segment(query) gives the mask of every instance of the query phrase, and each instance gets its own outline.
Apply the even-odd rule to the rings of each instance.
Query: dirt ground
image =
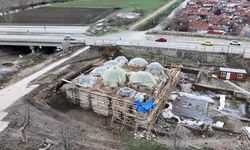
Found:
[[[25,55],[29,53],[27,51],[23,51],[19,49],[21,48],[5,47],[0,47],[0,66],[2,63],[6,63],[16,61],[14,60],[18,59],[19,55],[22,54],[20,55]]]
[[[0,66],[7,63],[15,64],[17,66],[18,70],[19,71],[9,74],[2,74],[4,77],[4,81],[1,80],[0,85],[0,87],[4,87],[10,84],[14,83],[27,76],[36,71],[37,71],[42,68],[46,65],[66,55],[72,51],[70,51],[62,53],[57,53],[51,54],[53,53],[53,49],[47,50],[44,49],[34,54],[31,53],[29,48],[25,47],[1,47],[0,50]],[[21,56],[22,58],[19,57]]]
[[[108,15],[109,15],[117,10],[110,8],[58,8],[48,7],[44,7],[42,8],[34,9],[22,11],[11,15],[11,22],[9,23],[18,24],[35,24],[39,25],[43,24],[66,25],[87,25],[96,22],[96,21],[106,17]],[[7,23],[4,19],[0,17],[0,23]]]
[[[98,49],[93,48],[90,50],[86,51],[73,59],[66,62],[46,74],[45,74],[32,83],[40,84],[40,86],[21,100],[14,104],[7,110],[9,114],[4,120],[10,122],[9,128],[0,134],[0,149],[13,150],[34,150],[45,147],[47,143],[51,143],[50,149],[59,150],[64,149],[85,150],[94,150],[98,149],[105,150],[134,149],[124,145],[124,142],[121,138],[122,133],[114,131],[109,127],[110,119],[98,115],[89,110],[84,110],[75,105],[68,103],[67,99],[60,89],[63,83],[60,79],[65,79],[69,80],[77,76],[81,73],[84,73],[92,67],[103,63],[105,59],[113,56],[116,52],[115,48]],[[219,150],[224,149],[228,150],[241,149],[246,149],[250,146],[246,143],[246,136],[239,133],[235,134],[227,131],[208,131],[204,132],[196,131],[191,131],[183,127],[177,131],[174,137],[168,136],[162,137],[158,135],[155,140],[171,149],[181,148],[180,146],[191,149],[189,144],[206,149],[210,149]],[[21,136],[20,129],[27,122],[29,123],[25,129],[27,139],[26,143],[21,142]],[[66,55],[66,52],[60,52],[57,59]],[[140,143],[139,139],[135,141],[133,135],[129,138],[136,143]],[[150,149],[151,150],[155,149],[159,150],[160,149],[156,146],[152,148],[144,148],[144,150]],[[173,135],[173,130],[169,130],[168,133]],[[142,149],[142,145],[136,148],[138,149]]]
[[[38,108],[29,104],[30,120],[29,125],[26,130],[27,138],[28,143],[21,143],[21,139],[19,129],[21,127],[24,120],[27,109],[26,108],[28,104],[26,100],[22,100],[14,105],[8,110],[9,114],[5,120],[11,120],[9,128],[3,132],[0,138],[0,149],[17,150],[21,150],[36,149],[40,148],[44,140],[48,139],[53,140],[54,145],[50,147],[57,150],[61,149],[65,149],[68,142],[68,149],[84,149],[88,150],[95,149],[121,149],[121,145],[118,137],[110,131],[107,127],[107,122],[105,118],[97,116],[90,112],[82,110],[77,107],[73,106],[63,110],[64,111],[60,111],[44,106],[40,105]]]

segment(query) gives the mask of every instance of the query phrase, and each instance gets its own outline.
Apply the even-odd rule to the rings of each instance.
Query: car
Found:
[[[230,45],[235,45],[240,46],[242,44],[240,42],[236,40],[232,40],[231,42],[230,40]]]
[[[70,35],[65,35],[64,38],[64,40],[69,41],[74,41],[76,39]]]
[[[202,45],[207,46],[213,46],[215,44],[211,41],[205,41],[201,43]]]
[[[163,38],[158,38],[160,39],[156,39],[156,42],[167,42],[167,39]]]
[[[56,50],[55,51],[55,52],[59,52],[63,50],[62,46],[57,46]]]

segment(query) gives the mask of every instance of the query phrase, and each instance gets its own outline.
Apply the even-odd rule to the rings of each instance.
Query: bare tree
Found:
[[[181,125],[179,124],[177,124],[174,131],[173,130],[172,137],[173,147],[175,150],[179,150],[183,148],[184,146],[184,141],[188,139],[188,137],[191,133],[190,131]]]
[[[61,133],[63,140],[64,149],[67,150],[69,150],[70,149],[69,138],[68,128],[65,126],[64,126]]]
[[[25,117],[24,121],[22,125],[19,129],[21,136],[23,144],[24,143],[28,142],[27,141],[27,138],[25,130],[28,126],[30,123],[30,108],[28,103],[26,106],[26,110]]]
[[[175,18],[172,19],[170,23],[166,29],[171,30],[180,31],[187,32],[189,30],[190,24],[187,18],[188,18],[187,14],[181,13],[177,13],[179,14],[176,14]]]
[[[2,16],[1,19],[2,17],[3,22],[7,23],[11,23],[12,21],[11,6],[12,8],[12,1],[8,0],[4,0],[0,1],[1,3],[0,8],[0,12]]]

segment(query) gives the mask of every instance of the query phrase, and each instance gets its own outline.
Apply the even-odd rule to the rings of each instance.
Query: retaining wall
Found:
[[[226,54],[215,53],[187,50],[170,49],[166,48],[138,47],[124,46],[118,51],[122,54],[128,57],[142,57],[148,60],[153,61],[161,62],[162,64],[175,63],[184,63],[182,64],[189,63],[201,63],[213,65],[217,65],[222,64],[227,62],[227,58]]]

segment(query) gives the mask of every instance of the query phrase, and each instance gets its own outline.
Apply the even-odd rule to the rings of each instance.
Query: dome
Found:
[[[89,75],[85,75],[81,76],[78,82],[79,85],[85,87],[85,88],[89,88],[93,87],[96,82],[97,78],[93,76]]]
[[[133,84],[136,84],[141,86],[145,86],[151,89],[155,87],[157,84],[157,83],[154,77],[151,73],[144,71],[138,71],[140,72],[136,72],[132,73],[129,79],[129,82]]]
[[[106,71],[105,72],[102,76],[103,81],[104,85],[112,87],[117,87],[115,86],[123,85],[126,81],[126,71],[123,69],[116,67],[112,68],[110,68]]]
[[[120,88],[117,92],[117,95],[124,97],[128,97],[132,98],[136,92],[135,90],[128,87],[124,87]]]
[[[142,58],[135,58],[131,60],[130,60],[128,64],[129,66],[136,67],[147,67],[145,66],[149,63],[147,61]]]
[[[119,62],[120,64],[125,65],[128,61],[128,59],[126,57],[122,56],[118,56],[118,57],[113,60],[115,60]]]
[[[106,62],[103,64],[103,66],[108,68],[113,67],[121,67],[122,65],[122,64],[115,60],[110,60]]]
[[[98,67],[97,67],[90,72],[90,76],[91,75],[98,77],[99,77],[104,74],[104,72],[109,68],[102,66]]]
[[[154,62],[150,63],[148,66],[147,64],[146,71],[154,75],[164,75],[165,73],[164,74],[164,69],[162,65],[160,63],[156,62]]]

